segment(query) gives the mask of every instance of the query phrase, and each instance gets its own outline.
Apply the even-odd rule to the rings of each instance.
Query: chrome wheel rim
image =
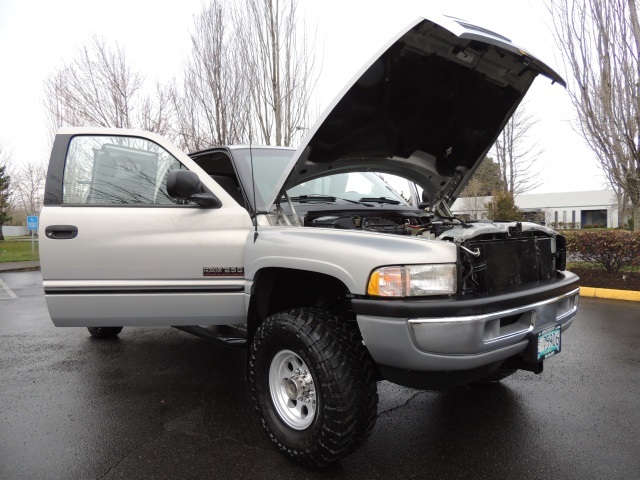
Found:
[[[269,386],[271,398],[278,415],[286,425],[295,430],[304,430],[311,425],[315,417],[317,409],[317,400],[315,384],[309,368],[299,355],[290,350],[281,350],[273,357],[269,370]]]

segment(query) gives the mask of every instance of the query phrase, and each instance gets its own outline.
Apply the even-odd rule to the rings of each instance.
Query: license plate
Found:
[[[550,327],[538,333],[538,362],[561,352],[561,326],[556,324],[556,326]]]

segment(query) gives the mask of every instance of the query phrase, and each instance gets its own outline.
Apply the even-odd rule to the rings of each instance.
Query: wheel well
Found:
[[[340,314],[350,319],[356,319],[351,309],[350,294],[345,284],[334,277],[324,274],[301,270],[282,268],[267,268],[258,272],[254,278],[251,298],[247,320],[248,341],[251,342],[254,332],[263,320],[272,314],[282,311],[302,307],[312,307]]]

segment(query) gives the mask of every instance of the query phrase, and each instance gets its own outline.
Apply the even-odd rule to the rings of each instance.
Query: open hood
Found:
[[[393,174],[408,178],[424,188],[433,209],[446,212],[478,166],[513,113],[537,75],[541,74],[564,86],[565,82],[557,73],[503,36],[452,17],[440,17],[435,20],[419,18],[400,32],[371,59],[333,101],[309,132],[296,152],[266,206],[270,208],[279,196],[280,192],[308,180],[330,174],[360,170],[367,170]]]

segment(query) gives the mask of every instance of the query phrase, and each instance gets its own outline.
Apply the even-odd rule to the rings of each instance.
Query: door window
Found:
[[[115,136],[74,136],[70,143],[65,164],[63,183],[63,204],[130,205],[169,205],[181,203],[167,195],[166,184],[168,172],[182,167],[178,160],[156,143],[142,138]]]

